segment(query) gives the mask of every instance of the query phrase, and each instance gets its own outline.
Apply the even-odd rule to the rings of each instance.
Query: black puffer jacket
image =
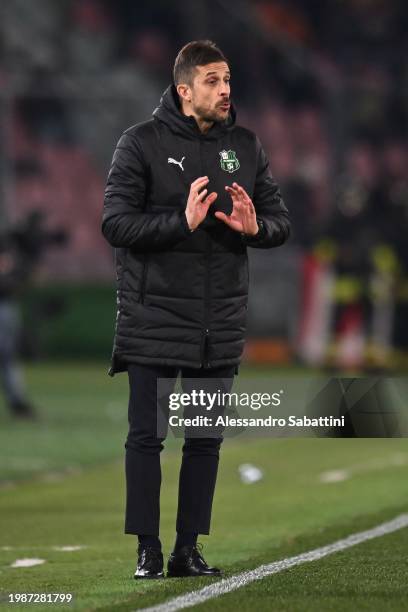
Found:
[[[280,246],[289,236],[289,218],[277,185],[270,173],[267,160],[259,141],[251,131],[235,125],[235,111],[233,107],[225,124],[216,124],[205,134],[201,133],[194,118],[183,115],[180,111],[177,92],[172,85],[165,92],[151,120],[134,126],[124,132],[115,150],[106,188],[102,229],[104,236],[116,250],[117,286],[117,313],[113,353],[110,374],[126,370],[128,362],[182,366],[197,368],[239,364],[244,344],[248,291],[247,245],[260,248]],[[232,230],[213,215],[215,210],[232,211],[230,197],[224,189],[234,181],[240,183],[252,198],[262,227],[256,238],[247,238]],[[190,232],[184,213],[191,183],[199,176],[209,176],[208,190],[218,192],[218,198],[204,221],[194,232]]]

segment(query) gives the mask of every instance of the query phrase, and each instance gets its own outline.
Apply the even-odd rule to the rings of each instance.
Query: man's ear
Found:
[[[191,102],[191,88],[186,84],[180,84],[176,87],[179,97],[185,102]]]

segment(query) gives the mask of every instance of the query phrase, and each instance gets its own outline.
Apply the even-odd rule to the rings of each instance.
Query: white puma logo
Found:
[[[168,163],[171,163],[179,165],[183,172],[184,170],[183,166],[182,164],[185,158],[185,156],[184,155],[180,161],[178,161],[171,157],[168,158]]]

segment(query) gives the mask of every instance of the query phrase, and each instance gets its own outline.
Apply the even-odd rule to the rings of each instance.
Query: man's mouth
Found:
[[[220,104],[220,108],[222,108],[224,110],[229,110],[230,106],[230,103],[229,102],[225,102],[225,103]]]

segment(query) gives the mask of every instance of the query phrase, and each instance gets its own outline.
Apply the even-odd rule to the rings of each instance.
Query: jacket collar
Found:
[[[166,124],[175,133],[191,139],[200,138],[206,140],[218,140],[235,126],[236,116],[236,110],[232,102],[231,103],[229,116],[223,123],[215,123],[205,135],[201,132],[194,117],[184,115],[181,111],[178,94],[175,85],[170,85],[163,93],[158,107],[153,112],[153,117]]]

